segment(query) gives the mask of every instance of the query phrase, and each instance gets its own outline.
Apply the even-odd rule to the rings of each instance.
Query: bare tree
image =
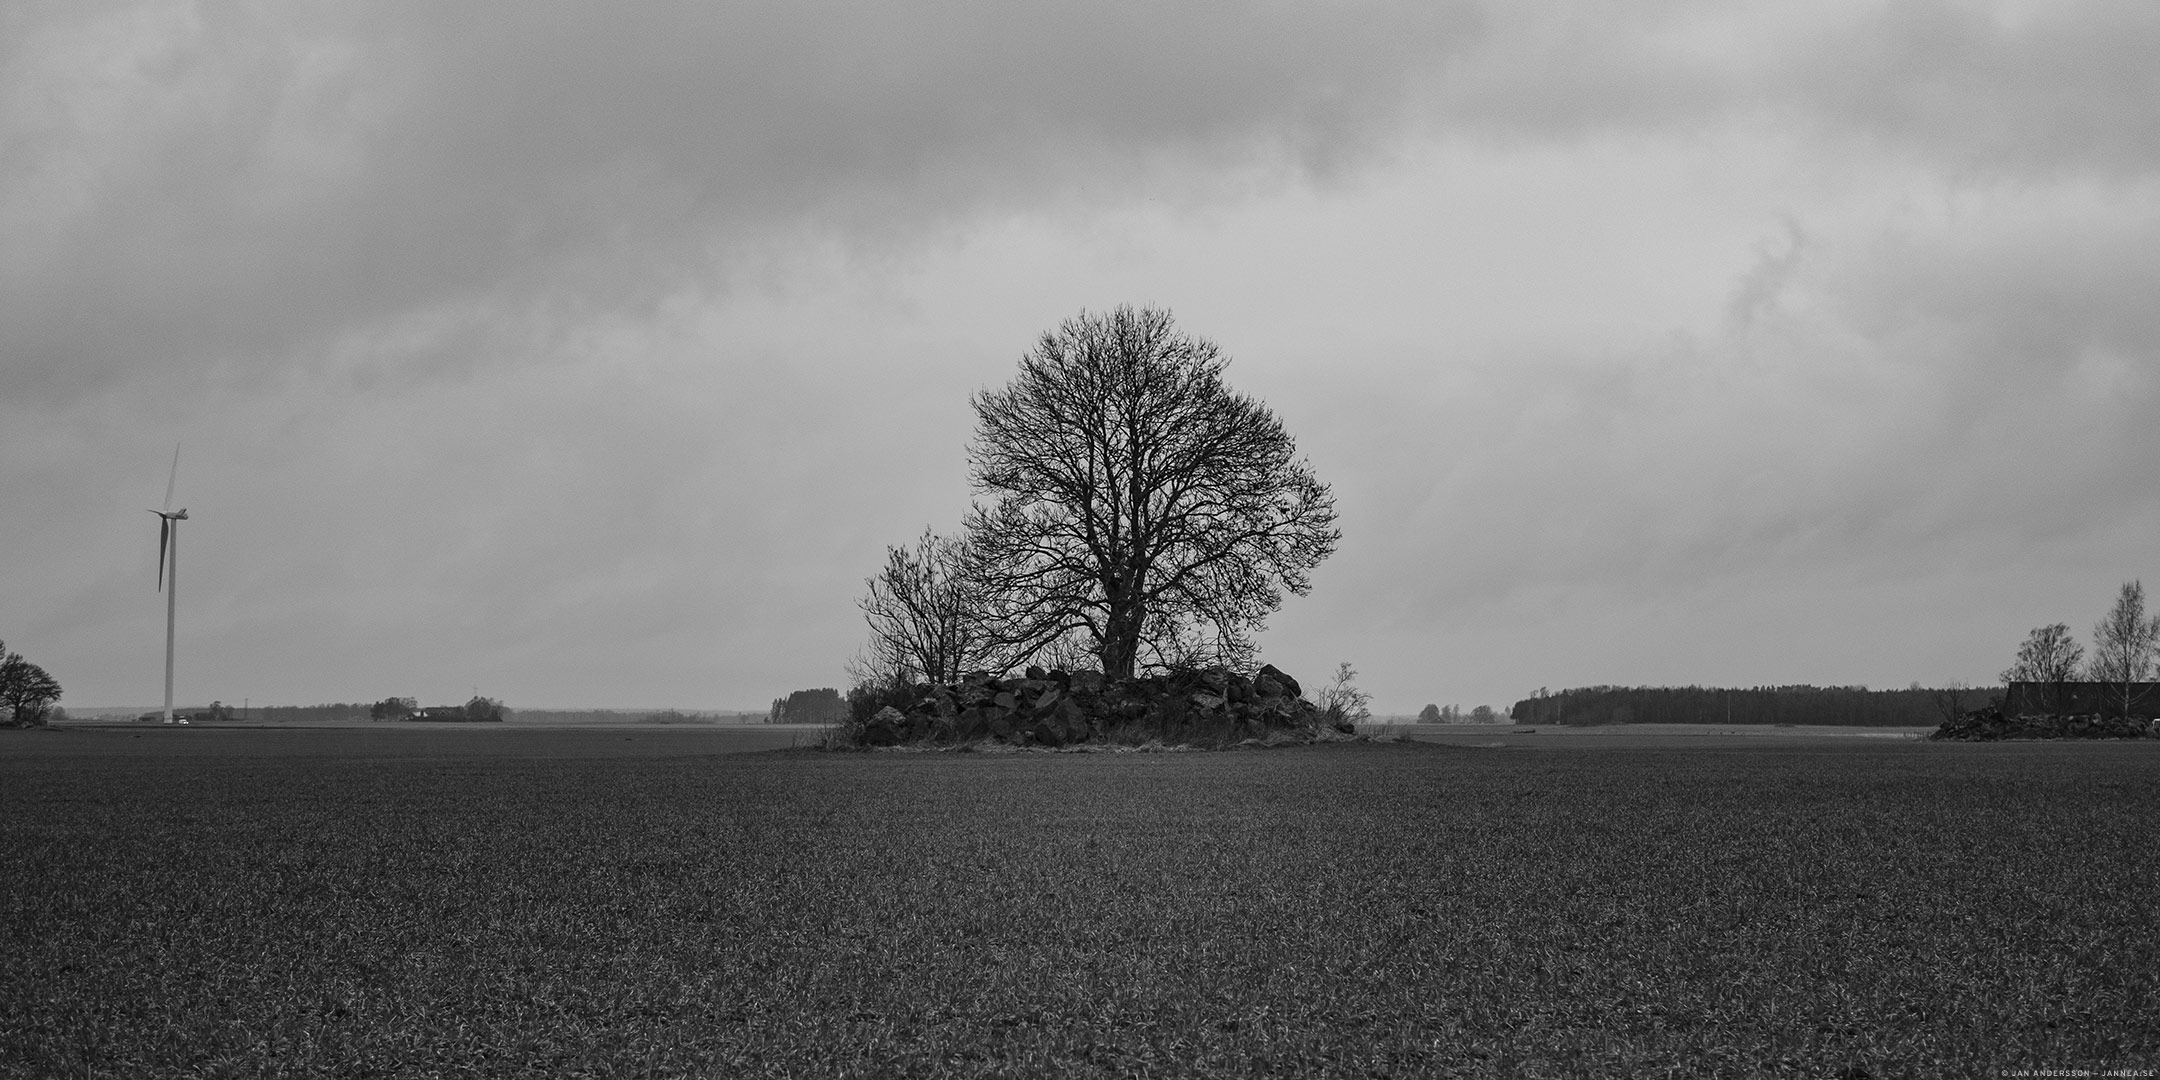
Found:
[[[871,633],[864,652],[851,666],[850,675],[860,683],[896,685],[924,682],[953,682],[973,670],[1003,671],[1012,664],[1016,651],[996,633],[968,543],[960,538],[938,536],[927,528],[912,547],[888,547],[885,567],[866,581],[868,591],[860,603]]]
[[[2016,662],[2000,676],[2004,682],[2062,683],[2075,679],[2082,665],[2083,649],[2072,636],[2066,624],[2057,623],[2033,629],[2018,651]]]
[[[1954,723],[1967,712],[1965,703],[1971,688],[1961,680],[1953,680],[1944,686],[1927,690],[1928,699],[1945,723]]]
[[[1283,589],[1302,596],[1310,589],[1309,574],[1339,540],[1331,493],[1312,474],[1277,418],[1258,400],[1229,391],[1221,377],[1228,360],[1212,342],[1180,333],[1167,310],[1122,306],[1106,314],[1083,313],[1042,336],[1009,386],[973,396],[979,427],[970,448],[972,481],[980,497],[966,522],[985,590],[1003,637],[1025,656],[1068,634],[1083,634],[1112,678],[1130,677],[1139,667],[1248,662],[1253,655],[1252,635],[1281,604]]]
[[[2033,629],[2018,651],[2015,663],[1999,676],[2005,684],[2020,682],[2044,686],[2045,709],[2051,713],[2062,707],[2065,684],[2078,678],[2082,667],[2084,654],[2082,646],[2077,643],[2066,624],[2057,623]]]
[[[2091,680],[2110,685],[2124,715],[2128,715],[2140,694],[2138,684],[2148,680],[2153,672],[2156,654],[2160,654],[2160,617],[2147,618],[2141,581],[2132,581],[2123,585],[2115,605],[2094,628],[2094,645],[2089,670]]]
[[[1324,721],[1332,725],[1353,725],[1369,720],[1371,715],[1369,707],[1370,694],[1354,686],[1355,670],[1348,661],[1340,662],[1330,685],[1320,691],[1314,703],[1321,710]]]

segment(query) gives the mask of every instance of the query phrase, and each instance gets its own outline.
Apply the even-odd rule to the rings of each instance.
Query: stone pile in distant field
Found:
[[[1023,746],[1059,747],[1088,742],[1191,741],[1220,744],[1252,739],[1311,739],[1330,729],[1349,735],[1355,728],[1346,722],[1327,724],[1317,706],[1302,698],[1299,682],[1269,664],[1249,676],[1218,667],[1114,681],[1095,671],[1048,671],[1032,666],[1019,679],[976,675],[954,684],[934,686],[909,706],[883,708],[852,732],[859,745],[888,746],[910,743],[957,744],[988,740]]]
[[[2160,737],[2160,721],[2131,717],[2107,717],[2095,714],[2079,715],[2026,714],[2007,716],[1998,708],[1992,706],[1970,712],[1942,724],[1928,738],[1940,740],[1985,741],[2021,739],[2131,739]]]

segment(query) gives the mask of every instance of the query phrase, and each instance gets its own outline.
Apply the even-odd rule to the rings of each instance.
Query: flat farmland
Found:
[[[0,731],[0,1076],[531,1076],[1968,1075],[2004,1069],[2160,1068],[2160,747],[2147,744],[1938,744],[1883,739],[1703,739],[1687,745],[1332,745],[1267,751],[1137,754],[838,754],[756,751],[709,729],[584,729],[571,731],[147,730]]]

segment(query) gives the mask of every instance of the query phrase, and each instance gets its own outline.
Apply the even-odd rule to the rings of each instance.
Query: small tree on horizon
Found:
[[[369,709],[370,719],[376,721],[399,721],[406,720],[417,712],[419,707],[417,698],[392,696],[372,704]]]
[[[2094,645],[2089,667],[2089,678],[2114,687],[2114,696],[2124,715],[2128,715],[2141,695],[2138,684],[2148,680],[2153,672],[2156,654],[2160,654],[2160,617],[2147,618],[2141,581],[2134,580],[2123,585],[2115,604],[2093,629]]]
[[[1429,703],[1422,708],[1417,718],[1419,723],[1430,724],[1441,722],[1441,708],[1436,704]]]
[[[477,721],[499,722],[507,719],[509,711],[499,700],[483,696],[475,695],[463,706],[468,720]]]
[[[2015,663],[2000,675],[2003,683],[2020,682],[2063,683],[2076,679],[2083,661],[2083,648],[2074,638],[2066,624],[2057,623],[2033,629],[2018,651]]]
[[[2061,706],[2065,684],[2078,679],[2085,654],[2065,623],[2055,623],[2033,629],[2018,651],[2015,663],[2000,674],[2001,681],[2006,685],[2017,682],[2043,685],[2044,708],[2051,712]]]
[[[6,710],[8,723],[18,726],[36,726],[45,723],[54,704],[62,695],[61,685],[40,666],[27,660],[19,653],[7,652],[4,642],[0,642],[0,709]]]
[[[1926,691],[1937,713],[1945,723],[1953,723],[1966,713],[1966,699],[1971,688],[1961,680],[1953,680],[1944,686]]]

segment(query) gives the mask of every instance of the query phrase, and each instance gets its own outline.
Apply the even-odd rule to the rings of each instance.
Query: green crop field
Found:
[[[1744,745],[1500,748],[1352,744],[1265,751],[1103,755],[741,753],[709,731],[129,731],[0,731],[0,1076],[531,1076],[1970,1075],[2005,1069],[2160,1068],[2160,745],[1757,740]]]

